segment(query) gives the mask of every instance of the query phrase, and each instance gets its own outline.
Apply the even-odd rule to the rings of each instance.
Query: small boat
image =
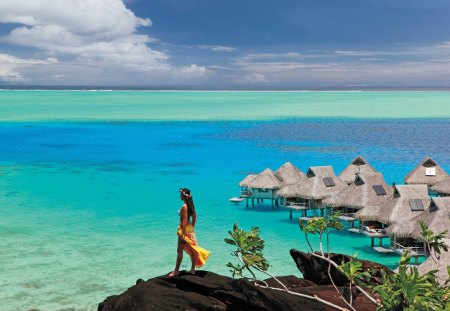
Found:
[[[233,197],[229,199],[230,202],[235,203],[239,203],[245,200],[244,198],[237,197]]]

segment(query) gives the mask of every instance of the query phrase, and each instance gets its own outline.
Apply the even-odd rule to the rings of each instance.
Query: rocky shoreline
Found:
[[[297,310],[336,310],[317,301],[289,294],[282,290],[269,289],[258,286],[244,279],[235,279],[206,271],[197,271],[195,275],[183,273],[177,277],[160,276],[146,281],[139,279],[136,284],[123,293],[109,297],[99,304],[98,311],[166,310],[278,310],[282,311]],[[305,278],[287,276],[277,277],[288,289],[294,292],[319,297],[344,308],[348,308],[331,284],[327,274],[328,265],[325,261],[298,250],[293,249],[289,252]],[[363,295],[357,292],[353,292],[354,300],[354,308],[358,310],[375,310],[375,306]],[[349,295],[346,285],[347,281],[344,276],[333,268],[331,274],[342,295]],[[382,265],[368,261],[363,261],[364,269],[382,269],[390,273],[391,271]],[[331,254],[332,260],[338,263],[350,257],[338,254]],[[272,279],[266,279],[267,284],[272,287],[281,289],[280,285]],[[379,280],[376,275],[371,282],[376,284]]]

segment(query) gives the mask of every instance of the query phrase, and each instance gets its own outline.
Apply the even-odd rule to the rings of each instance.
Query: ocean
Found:
[[[362,155],[383,174],[388,183],[403,183],[403,177],[428,154],[450,173],[450,92],[255,92],[63,91],[0,91],[0,287],[0,310],[96,310],[97,304],[109,295],[118,294],[134,284],[138,278],[146,279],[170,272],[175,265],[180,186],[192,189],[198,215],[197,235],[200,245],[212,251],[205,269],[229,276],[226,263],[234,260],[230,254],[232,250],[223,240],[236,221],[244,230],[257,225],[266,244],[265,253],[271,265],[270,271],[276,275],[300,274],[289,254],[291,248],[308,249],[297,222],[289,219],[289,211],[264,205],[246,209],[245,204],[230,204],[227,199],[239,193],[238,182],[249,173],[259,172],[268,167],[276,169],[288,160],[305,172],[309,166],[332,165],[337,175],[356,155]],[[370,249],[370,239],[344,231],[331,234],[331,250],[382,263],[395,269],[399,256],[379,254]],[[190,261],[186,257],[181,269],[188,269]]]

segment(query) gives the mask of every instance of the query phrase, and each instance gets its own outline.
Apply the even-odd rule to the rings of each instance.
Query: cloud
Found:
[[[49,65],[58,63],[58,60],[54,58],[49,58],[45,60],[35,59],[29,58],[31,59],[25,59],[16,57],[12,55],[6,54],[0,54],[0,80],[9,82],[18,81],[24,81],[27,79],[19,73],[18,69],[27,67],[36,66]]]
[[[228,53],[237,51],[237,48],[227,46],[213,45],[198,45],[200,46],[196,46],[201,49],[205,49],[217,52],[228,52]]]
[[[244,55],[240,57],[240,59],[249,61],[250,60],[272,59],[288,59],[299,58],[303,56],[299,53],[293,52],[287,52],[285,53],[249,53]]]
[[[82,65],[93,61],[97,65],[125,67],[143,71],[167,70],[171,67],[167,62],[169,57],[165,52],[155,51],[147,45],[153,41],[151,37],[137,33],[138,28],[151,26],[152,22],[148,19],[136,17],[134,13],[125,7],[124,3],[120,0],[2,0],[0,4],[0,23],[12,23],[22,25],[15,28],[8,34],[0,39],[2,42],[35,48],[53,55],[62,54],[72,56]]]
[[[239,83],[249,84],[253,84],[268,83],[269,81],[263,74],[259,73],[254,73],[247,75],[242,79],[239,78],[235,80]]]
[[[190,66],[186,66],[182,67],[179,68],[178,71],[184,74],[191,75],[202,75],[206,73],[207,71],[207,69],[205,67],[196,65],[197,64],[191,64]]]

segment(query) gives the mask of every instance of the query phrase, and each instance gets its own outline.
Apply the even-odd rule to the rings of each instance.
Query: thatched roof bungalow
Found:
[[[393,189],[385,181],[381,173],[366,173],[362,174],[358,174],[353,183],[352,183],[342,191],[322,201],[322,203],[327,206],[334,208],[340,208],[342,207],[359,210],[366,207],[380,206],[393,196]]]
[[[270,168],[267,168],[248,182],[248,187],[254,189],[280,189],[282,186],[281,182],[278,178]]]
[[[437,262],[431,257],[427,258],[423,263],[418,266],[418,272],[422,275],[429,272],[433,270],[437,270],[436,276],[438,281],[443,286],[448,278],[448,271],[447,269],[450,264],[450,251],[446,252],[441,252],[440,258]],[[450,250],[450,239],[443,239],[443,242],[447,244],[447,245]]]
[[[322,205],[321,201],[326,198],[331,196],[341,191],[347,187],[347,184],[335,176],[332,166],[318,166],[314,167],[310,167],[306,175],[307,178],[296,183],[283,188],[278,192],[279,196],[289,198],[300,198],[309,200],[310,206],[320,208]]]
[[[275,176],[280,180],[282,187],[292,184],[293,184],[299,181],[306,179],[306,174],[304,173],[290,162],[286,162],[274,172]]]
[[[378,171],[371,165],[361,156],[357,156],[338,176],[340,179],[348,184],[350,184],[354,182],[357,174],[378,173]]]
[[[441,196],[450,196],[450,177],[448,174],[447,176],[433,186],[432,185],[431,190],[437,193]]]
[[[432,198],[429,207],[409,221],[398,222],[386,229],[386,233],[393,237],[394,236],[402,238],[412,238],[419,241],[423,240],[421,234],[421,230],[419,222],[421,221],[428,225],[430,230],[437,234],[450,229],[450,196],[445,198]],[[450,230],[446,234],[446,238],[450,238]]]
[[[250,187],[249,186],[250,182],[258,175],[256,174],[250,174],[246,176],[239,184],[239,186],[240,186],[244,188]]]
[[[426,185],[396,185],[394,188],[393,198],[381,205],[377,213],[372,213],[372,217],[367,217],[366,220],[375,221],[388,225],[393,224],[397,222],[409,220],[421,213],[429,206],[430,202],[428,195],[428,189]]]
[[[430,157],[426,157],[421,163],[408,174],[404,177],[405,184],[411,185],[412,184],[425,184],[429,186],[432,186],[439,182],[447,176],[447,173]]]

